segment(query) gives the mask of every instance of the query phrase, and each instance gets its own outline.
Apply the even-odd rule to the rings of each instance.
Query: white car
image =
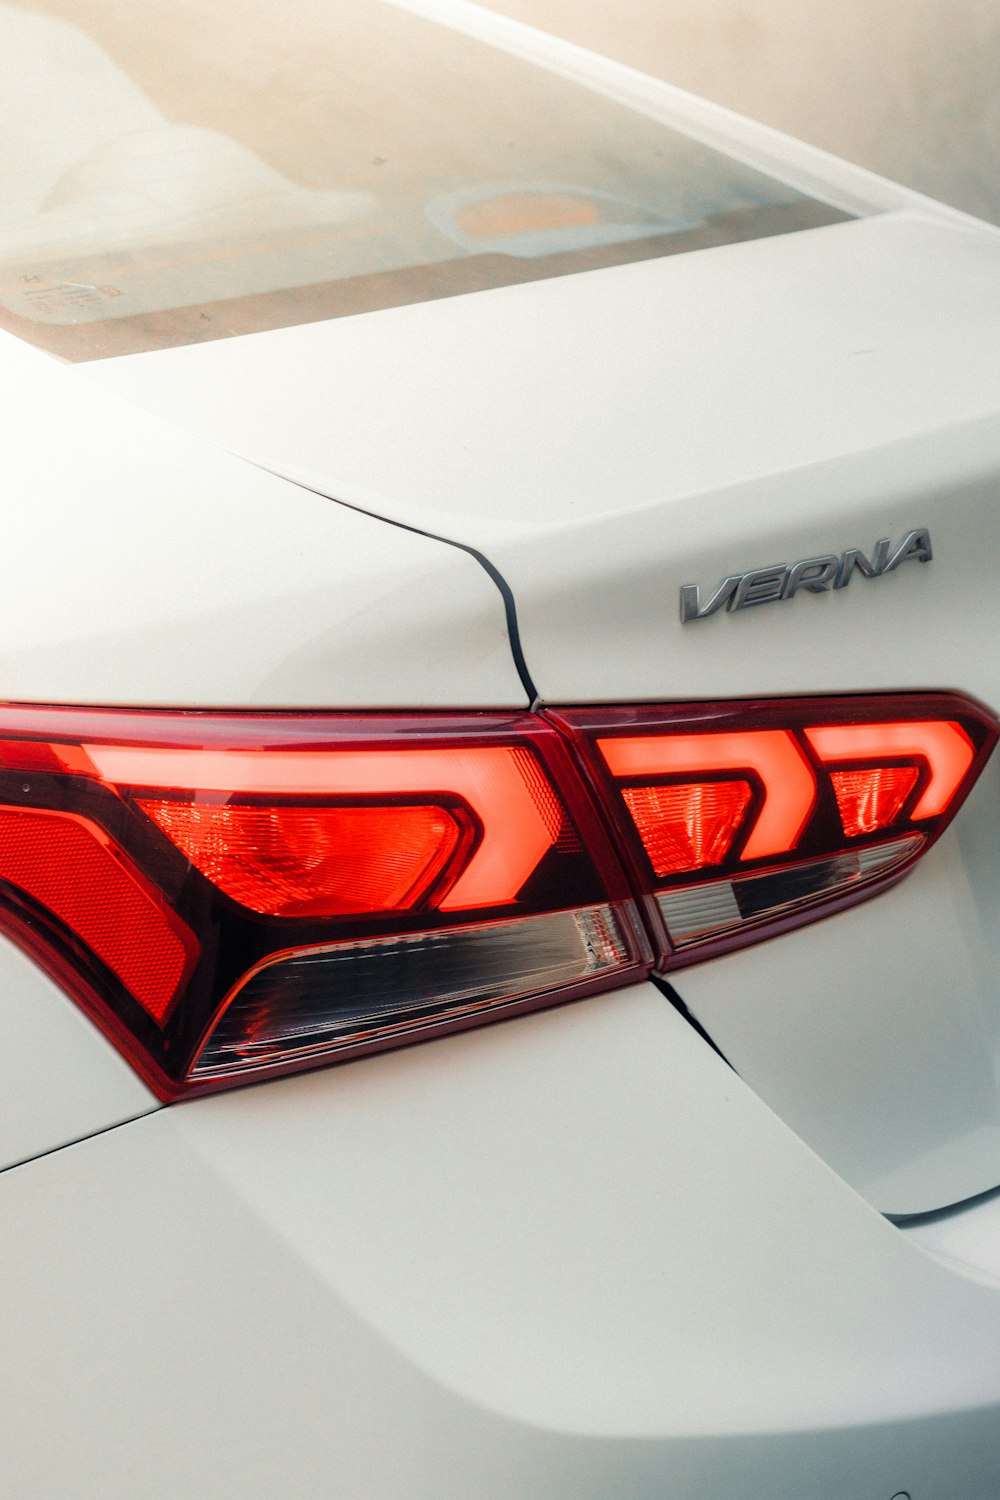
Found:
[[[13,1500],[176,1500],[994,1500],[1000,1490],[1000,680],[1000,242],[999,231],[653,81],[457,0],[4,4],[0,4],[0,368],[5,571],[0,601],[0,1017],[3,1040],[0,1494]]]

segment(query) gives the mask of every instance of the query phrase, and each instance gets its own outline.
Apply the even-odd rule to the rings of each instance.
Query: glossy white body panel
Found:
[[[901,1225],[909,1239],[962,1275],[975,1278],[1000,1291],[1000,1195],[994,1193],[959,1209],[932,1215],[925,1220]]]
[[[991,1500],[1000,1485],[1000,1450],[992,1440],[1000,1401],[1000,1295],[932,1259],[855,1195],[755,1098],[650,986],[307,1077],[175,1107],[0,1178],[7,1229],[1,1300],[5,1339],[0,1487],[23,1498],[200,1495],[247,1500],[330,1496],[577,1500],[668,1494],[676,1500],[728,1495],[823,1500],[909,1491],[925,1500]]]
[[[481,565],[465,552],[354,513],[261,471],[79,379],[78,374],[5,335],[0,338],[0,401],[4,411],[5,585],[0,597],[0,699],[76,703],[193,706],[298,707],[523,705],[526,698],[511,657],[502,595]]]
[[[951,643],[939,626],[987,567],[998,519],[991,499],[1000,469],[1000,235],[903,213],[375,314],[114,361],[87,372],[267,465],[342,500],[479,547],[513,588],[527,666],[542,699],[559,703],[950,684],[955,674]],[[916,526],[931,526],[939,561],[839,591],[679,626],[678,588],[692,581],[711,591],[724,575],[899,538]],[[970,664],[961,684],[988,697],[1000,687],[1000,669],[982,658]],[[978,628],[990,634],[999,605],[989,589]],[[391,410],[393,443],[379,441]]]
[[[53,1150],[158,1108],[160,1104],[121,1055],[69,999],[22,951],[0,936],[0,1035],[3,1039],[3,1088],[0,1097],[0,1169]]]
[[[996,317],[1000,230],[947,216],[907,210],[805,231],[338,319],[89,364],[81,371],[216,437],[256,460],[314,477],[347,501],[381,497],[398,519],[495,547],[682,502],[689,496],[993,411],[986,324]],[[967,359],[942,383],[937,357],[962,349]],[[583,537],[565,569],[585,555]]]

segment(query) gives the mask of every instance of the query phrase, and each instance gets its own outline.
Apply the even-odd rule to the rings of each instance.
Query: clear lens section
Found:
[[[603,906],[403,936],[322,946],[267,961],[242,983],[218,1021],[189,1076],[201,1080],[254,1068],[267,1068],[407,1032],[429,1024],[595,980],[604,981],[635,966],[621,910]]]
[[[676,947],[739,930],[765,917],[770,919],[801,909],[814,900],[849,893],[855,885],[875,875],[886,873],[915,856],[924,840],[916,835],[879,845],[845,852],[830,858],[807,861],[782,870],[708,882],[658,894],[657,900],[672,942]]]

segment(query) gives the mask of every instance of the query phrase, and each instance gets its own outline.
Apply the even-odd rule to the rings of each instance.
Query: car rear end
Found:
[[[997,856],[996,482],[1000,471],[1000,244],[993,230],[524,29],[444,1],[309,19],[310,46],[361,33],[402,49],[426,85],[457,47],[448,89],[522,114],[499,136],[419,188],[375,141],[361,171],[347,104],[332,178],[294,187],[245,122],[170,119],[167,96],[136,97],[129,30],[42,38],[106,71],[135,119],[124,143],[91,113],[86,153],[36,197],[32,231],[0,231],[7,326],[78,365],[71,369],[5,335],[2,366],[10,571],[0,606],[0,955],[8,1083],[0,1144],[7,1209],[1,1472],[11,1495],[381,1496],[993,1496],[1000,1478]],[[236,182],[250,184],[214,215],[191,182]],[[431,142],[428,87],[409,96],[421,153]],[[393,68],[368,62],[367,85],[381,101]],[[153,207],[135,195],[155,158]],[[41,34],[12,6],[0,22]]]

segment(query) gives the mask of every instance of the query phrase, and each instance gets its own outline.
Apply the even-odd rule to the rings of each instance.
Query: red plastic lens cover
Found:
[[[753,795],[751,786],[744,778],[713,781],[692,781],[666,785],[622,786],[622,795],[637,829],[656,876],[661,877],[722,863],[742,825]]]
[[[772,933],[873,894],[903,874],[943,830],[971,787],[997,739],[997,722],[987,710],[962,695],[932,693],[726,702],[651,707],[550,710],[546,716],[575,741],[597,798],[612,810],[636,884],[656,898],[652,921],[660,920],[659,963],[672,967]]]

